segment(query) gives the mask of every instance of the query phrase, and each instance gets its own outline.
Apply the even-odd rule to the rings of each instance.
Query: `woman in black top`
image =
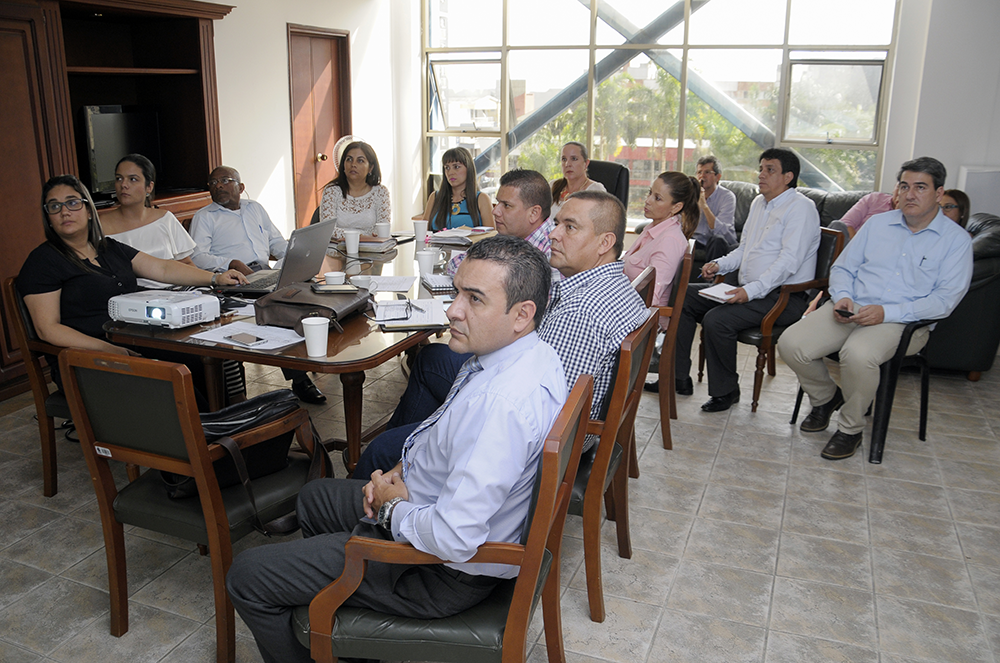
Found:
[[[247,279],[235,270],[214,274],[180,262],[155,258],[103,235],[96,208],[86,188],[74,175],[62,175],[50,179],[43,187],[42,198],[43,218],[46,241],[29,254],[17,279],[17,287],[24,300],[37,333],[42,340],[57,346],[99,350],[121,354],[136,354],[104,340],[103,324],[109,320],[108,301],[112,296],[137,291],[136,276],[174,284],[199,286],[244,283]]]

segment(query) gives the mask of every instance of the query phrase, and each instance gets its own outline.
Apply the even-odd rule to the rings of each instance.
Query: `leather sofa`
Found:
[[[977,213],[972,216],[966,227],[972,236],[974,265],[970,289],[951,316],[937,324],[924,351],[925,356],[931,368],[966,372],[970,380],[978,380],[981,373],[990,370],[1000,344],[1000,217],[986,213]]]

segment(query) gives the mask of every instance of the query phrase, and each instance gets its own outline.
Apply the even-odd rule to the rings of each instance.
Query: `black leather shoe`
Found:
[[[692,379],[689,377],[675,380],[675,393],[678,395],[693,395],[694,392]]]
[[[647,392],[655,393],[659,393],[659,380],[649,383],[644,383],[643,390]]]
[[[819,406],[813,407],[810,413],[802,422],[799,429],[804,432],[817,432],[825,430],[828,426],[833,413],[843,405],[845,401],[840,388],[838,387],[832,399],[828,402]]]
[[[851,435],[838,430],[833,436],[821,452],[821,456],[826,459],[833,460],[845,459],[853,456],[857,449],[861,446],[863,437],[862,433]]]
[[[728,410],[734,404],[739,402],[740,398],[740,391],[738,387],[735,390],[723,396],[713,397],[701,406],[701,409],[706,412],[718,412]]]
[[[322,404],[328,401],[326,397],[307,376],[304,379],[298,380],[292,382],[292,391],[298,397],[300,401],[311,404]]]

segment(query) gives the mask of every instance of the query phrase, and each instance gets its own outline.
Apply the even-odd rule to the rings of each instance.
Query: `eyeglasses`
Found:
[[[386,301],[376,303],[376,316],[365,313],[366,318],[379,323],[408,320],[412,315],[414,307],[411,302],[408,300]]]
[[[210,179],[207,183],[210,188],[214,187],[217,185],[228,185],[232,183],[238,184],[239,180],[235,178],[227,177],[217,179]]]
[[[939,207],[944,210],[953,210],[958,209],[958,205],[956,204],[943,204]]]
[[[43,205],[43,209],[49,214],[53,215],[59,213],[64,206],[71,211],[78,211],[84,207],[84,202],[82,199],[74,198],[63,202],[55,201],[50,201]]]

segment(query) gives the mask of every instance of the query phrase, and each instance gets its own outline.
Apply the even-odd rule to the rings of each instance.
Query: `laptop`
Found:
[[[315,277],[321,268],[335,225],[333,220],[295,229],[289,238],[283,264],[280,270],[261,270],[247,277],[249,283],[245,285],[217,286],[216,291],[221,293],[260,296],[294,283],[305,282]]]

